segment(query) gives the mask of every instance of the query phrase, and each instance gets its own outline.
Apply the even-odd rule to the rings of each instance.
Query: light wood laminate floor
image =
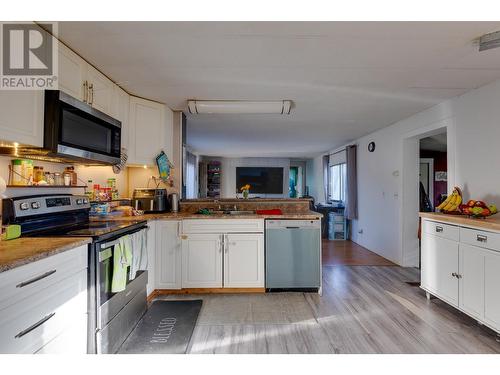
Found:
[[[349,265],[353,266],[357,265],[380,266],[395,266],[395,264],[373,252],[349,240],[330,240],[322,239],[322,261],[324,266],[335,265]]]
[[[202,298],[204,302],[189,348],[189,353],[500,353],[500,343],[496,342],[494,332],[480,326],[472,319],[437,299],[426,300],[425,294],[420,288],[408,285],[407,281],[418,281],[419,275],[417,269],[394,266],[346,266],[339,265],[323,267],[323,296],[310,293],[298,293],[223,295],[172,295],[159,297],[159,299],[193,299]]]

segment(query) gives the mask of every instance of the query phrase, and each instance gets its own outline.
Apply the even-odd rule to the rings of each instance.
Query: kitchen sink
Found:
[[[254,215],[255,213],[255,211],[247,210],[215,210],[211,211],[212,214],[221,215]]]

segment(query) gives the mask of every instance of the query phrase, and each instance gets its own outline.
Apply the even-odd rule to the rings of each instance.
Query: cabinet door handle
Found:
[[[94,95],[94,88],[92,82],[89,86],[89,104],[92,105],[93,105]]]
[[[180,237],[181,233],[181,223],[179,220],[177,223],[177,236]]]
[[[439,233],[443,232],[443,227],[439,226],[436,226],[435,229],[435,231]]]
[[[226,255],[228,252],[229,243],[227,235],[224,235],[224,248]]]
[[[480,242],[486,243],[487,241],[487,236],[483,235],[477,235],[477,241]]]
[[[83,84],[83,100],[86,104],[88,100],[88,82],[85,80]]]
[[[36,282],[45,278],[57,272],[55,271],[57,270],[50,270],[52,271],[45,272],[45,273],[28,280],[20,283],[16,285],[17,288],[21,288]]]
[[[55,315],[55,312],[52,313],[46,316],[40,320],[36,323],[29,327],[24,330],[20,331],[15,337],[16,338],[20,338],[37,328],[46,322],[50,319]]]
[[[453,272],[451,275],[453,276],[451,277],[457,277],[457,273]]]

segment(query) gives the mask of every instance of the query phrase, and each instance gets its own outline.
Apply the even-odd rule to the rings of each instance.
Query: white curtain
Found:
[[[197,169],[197,156],[189,152],[186,152],[186,176],[185,180],[186,184],[186,199],[193,199],[198,197]]]

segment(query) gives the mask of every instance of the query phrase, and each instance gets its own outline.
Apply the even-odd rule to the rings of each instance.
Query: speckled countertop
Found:
[[[40,238],[26,237],[22,237],[17,239],[6,241],[0,241],[0,273],[47,257],[65,251],[70,250],[76,247],[90,243],[92,239],[85,237],[46,237]]]
[[[306,212],[292,213],[284,213],[281,215],[268,215],[246,214],[238,215],[220,214],[206,215],[180,212],[178,213],[156,213],[146,214],[139,216],[114,216],[92,217],[92,220],[101,221],[105,221],[116,220],[120,221],[133,220],[172,220],[195,219],[275,219],[290,219],[313,220],[322,218],[322,214],[311,211]]]
[[[46,237],[40,238],[26,237],[22,237],[17,239],[8,241],[0,241],[0,273],[44,258],[91,242],[91,238],[75,237]],[[92,220],[103,221],[169,220],[198,219],[204,220],[217,219],[290,219],[313,220],[322,218],[322,214],[311,211],[306,212],[288,213],[283,213],[283,215],[261,215],[253,214],[231,215],[222,214],[204,215],[190,213],[186,212],[174,213],[162,213],[146,214],[139,216],[117,216],[93,217]]]
[[[428,212],[420,212],[419,214],[421,218],[423,218],[453,224],[488,230],[500,231],[500,214],[484,218],[470,218],[466,216],[462,215],[452,215],[440,213]]]

